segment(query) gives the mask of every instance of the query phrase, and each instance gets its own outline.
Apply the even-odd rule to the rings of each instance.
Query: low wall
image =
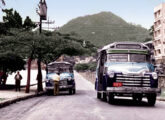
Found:
[[[84,78],[88,80],[92,83],[94,84],[95,82],[96,77],[95,72],[91,72],[87,71],[88,72],[77,72],[84,77]]]
[[[87,72],[78,72],[78,73],[88,80],[94,84],[95,82],[96,77],[95,72],[85,71]],[[165,75],[159,75],[159,88],[165,88]]]
[[[165,75],[159,75],[159,88],[165,88]]]

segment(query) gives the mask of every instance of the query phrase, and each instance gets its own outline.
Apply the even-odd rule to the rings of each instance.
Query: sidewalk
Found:
[[[21,91],[19,92],[17,91],[16,93],[15,89],[9,90],[0,90],[0,108],[16,102],[22,100],[37,96],[44,94],[44,92],[38,93],[37,92],[37,86],[31,86],[30,89],[30,93],[25,93],[25,88],[21,88]]]
[[[164,101],[165,101],[165,88],[162,88],[161,91],[161,95],[157,97],[157,100]]]

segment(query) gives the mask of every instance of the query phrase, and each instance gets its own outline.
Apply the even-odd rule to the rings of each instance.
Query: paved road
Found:
[[[94,86],[90,83],[81,77],[79,74],[75,73],[75,78],[77,79],[76,84],[77,82],[77,94],[72,96],[65,94],[63,94],[59,96],[45,96],[34,98],[16,103],[4,108],[0,109],[0,120],[165,120],[165,103],[163,102],[159,102],[159,100],[155,106],[156,107],[149,107],[147,103],[145,101],[139,104],[135,104],[130,100],[124,100],[120,99],[113,105],[111,105],[107,103],[100,100],[96,99],[96,93],[94,90]]]

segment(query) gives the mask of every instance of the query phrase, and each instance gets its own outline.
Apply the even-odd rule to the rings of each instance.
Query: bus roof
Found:
[[[140,50],[147,50],[145,51],[150,50],[149,47],[142,43],[136,42],[115,42],[110,44],[109,44],[103,47],[102,46],[102,50],[101,48],[98,52],[100,52],[104,50],[113,49],[125,49],[123,50],[127,49]]]

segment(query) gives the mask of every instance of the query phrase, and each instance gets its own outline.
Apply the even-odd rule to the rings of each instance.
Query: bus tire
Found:
[[[148,103],[150,106],[154,106],[156,102],[156,94],[148,94],[147,97]]]
[[[97,92],[97,98],[100,99],[101,99],[101,93]]]
[[[107,95],[104,91],[102,94],[102,99],[103,101],[107,101]]]
[[[113,104],[114,102],[114,94],[113,93],[109,93],[107,96],[107,100],[109,104]]]

